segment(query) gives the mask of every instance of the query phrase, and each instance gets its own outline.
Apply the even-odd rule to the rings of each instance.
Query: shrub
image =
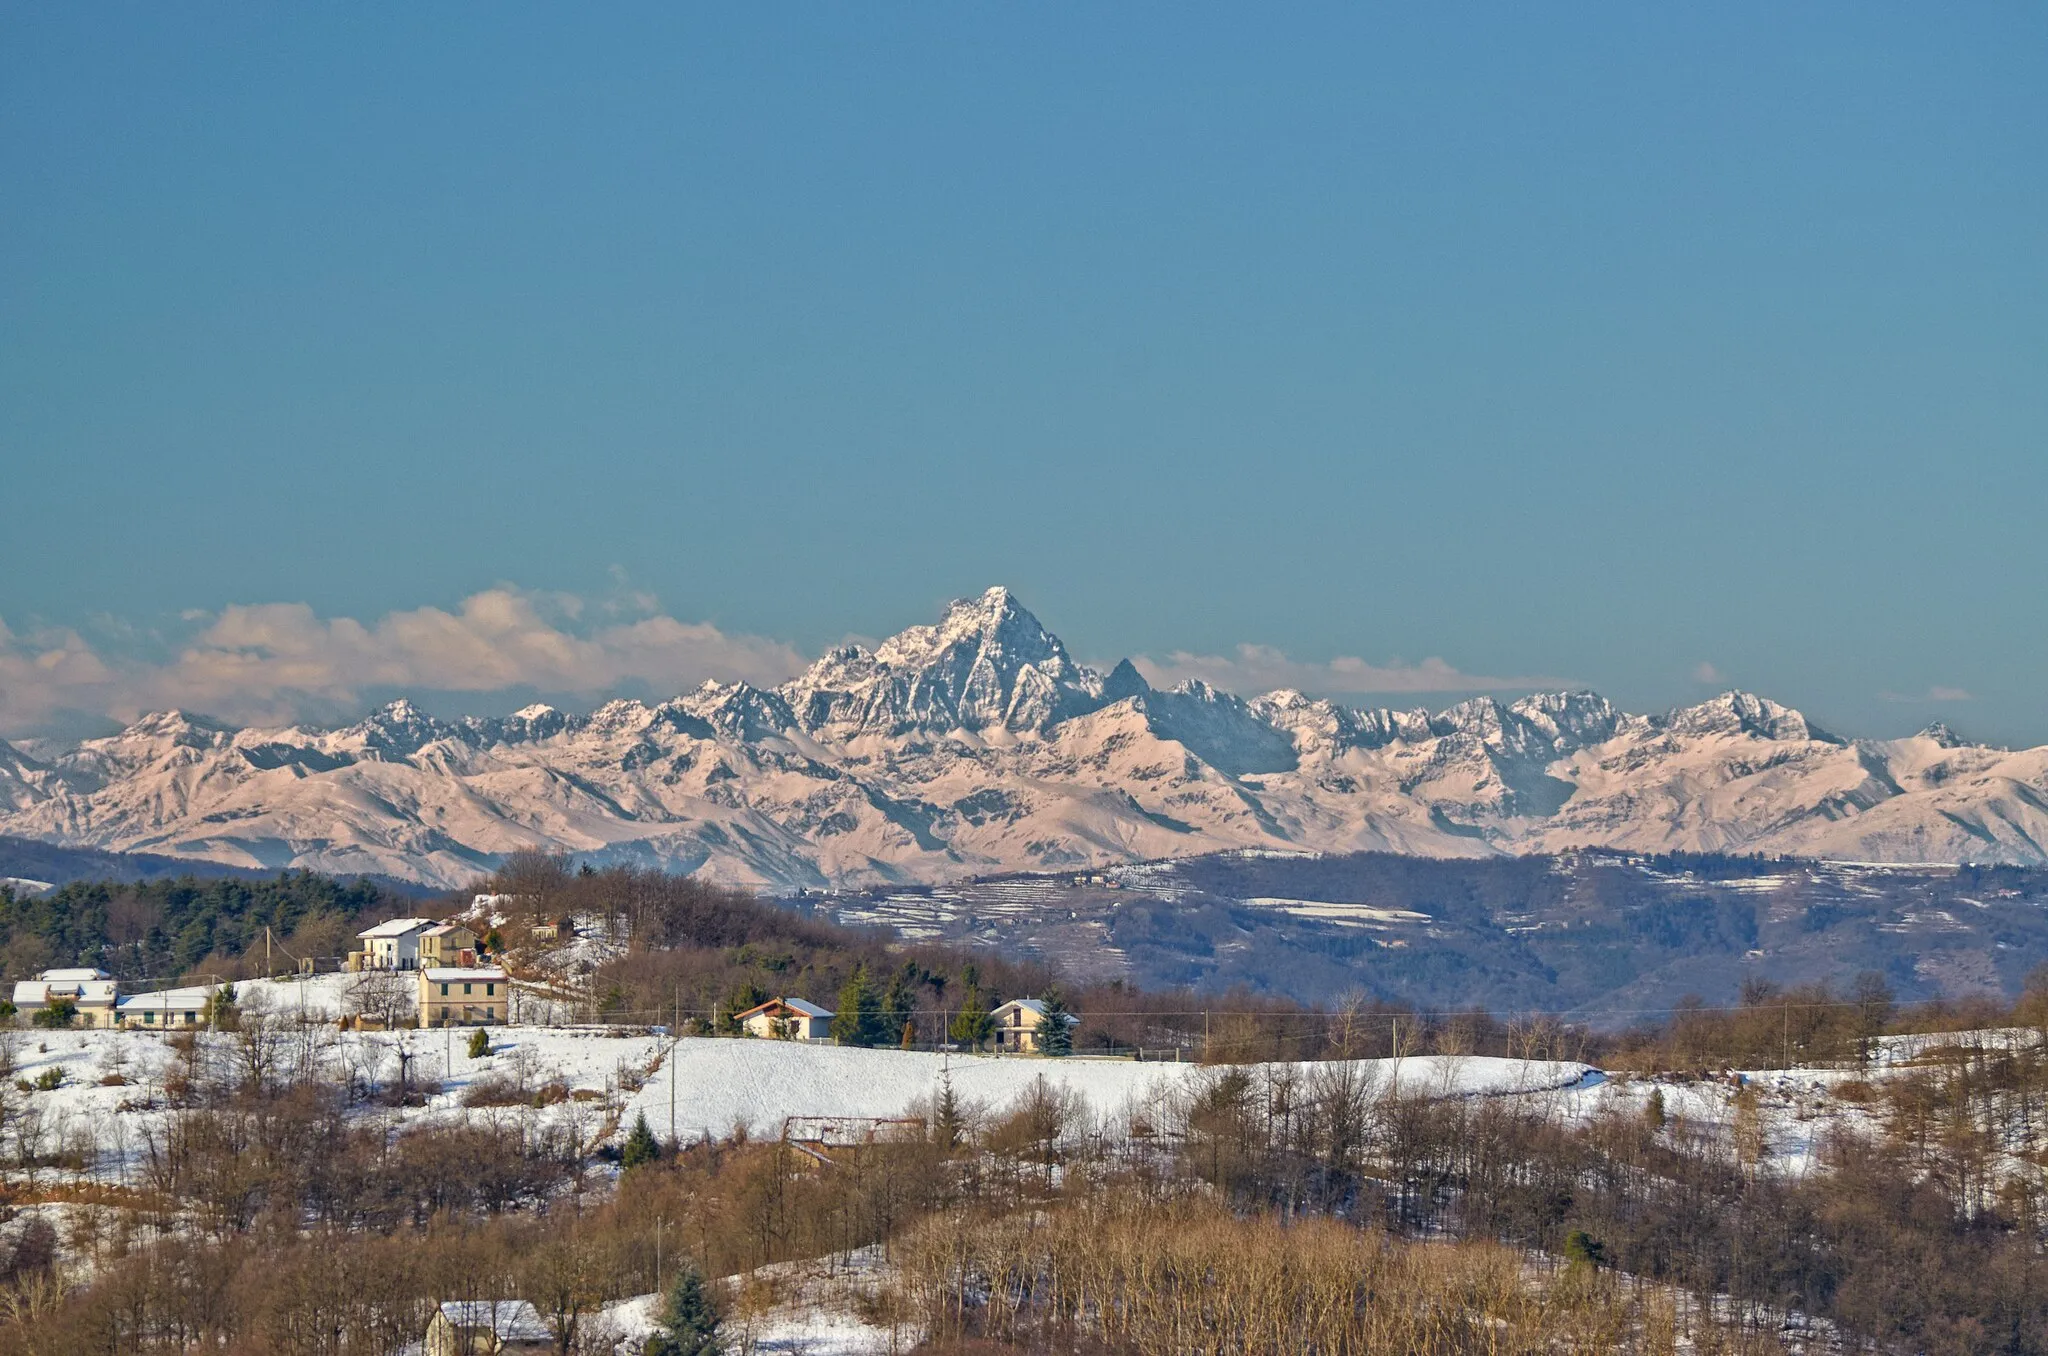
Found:
[[[71,998],[53,998],[33,1015],[32,1024],[39,1028],[52,1029],[67,1028],[73,1025],[77,1016],[77,1005]]]
[[[489,1056],[492,1052],[489,1034],[487,1028],[479,1027],[472,1032],[468,1042],[467,1052],[470,1059],[479,1059]]]
[[[65,1072],[61,1067],[51,1066],[38,1075],[34,1081],[34,1087],[40,1091],[53,1091],[63,1086],[65,1079]]]

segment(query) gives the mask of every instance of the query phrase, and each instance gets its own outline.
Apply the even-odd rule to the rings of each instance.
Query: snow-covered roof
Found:
[[[358,933],[358,939],[371,940],[403,937],[435,926],[435,920],[423,918],[397,918],[380,923]]]
[[[57,982],[43,980],[19,981],[14,985],[13,1000],[17,1008],[46,1006],[53,998],[69,999],[81,1004],[97,1004],[113,1002],[117,994],[117,983],[111,980],[96,980]]]
[[[215,991],[210,987],[196,986],[130,996],[119,1001],[116,1008],[123,1013],[149,1011],[171,1012],[202,1011]]]
[[[43,981],[56,983],[104,980],[113,978],[105,971],[92,967],[50,969],[40,972],[37,978]]]
[[[554,1334],[532,1303],[524,1300],[499,1300],[495,1301],[444,1301],[438,1306],[442,1317],[455,1328],[487,1330],[500,1341],[554,1341]]]
[[[494,967],[425,967],[420,971],[430,983],[509,981],[509,976],[504,970]]]
[[[422,936],[448,936],[458,931],[471,932],[472,930],[461,924],[455,923],[441,923],[427,929]]]
[[[783,1008],[813,1019],[828,1019],[834,1016],[834,1012],[799,998],[778,997],[739,1014],[733,1020],[742,1021],[753,1016],[779,1008]]]

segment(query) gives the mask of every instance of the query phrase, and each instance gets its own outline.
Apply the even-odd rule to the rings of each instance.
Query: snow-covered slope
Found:
[[[568,850],[587,860],[648,862],[740,883],[788,887],[934,880],[996,870],[1076,867],[1236,848],[1472,855],[1595,846],[1756,851],[1887,861],[2048,861],[2048,748],[2011,752],[1966,744],[1941,727],[1894,742],[1845,741],[1779,704],[1738,691],[1661,716],[1631,715],[1587,691],[1470,701],[1441,712],[1354,709],[1284,690],[1245,700],[1197,682],[1153,690],[1127,661],[1105,675],[1080,665],[1005,589],[993,589],[875,647],[843,646],[779,689],[716,683],[658,704],[616,700],[585,716],[536,705],[507,718],[439,722],[403,700],[346,729],[234,729],[172,711],[37,761],[0,742],[0,832],[71,845],[161,853],[255,867],[301,866],[457,885],[523,846]]]

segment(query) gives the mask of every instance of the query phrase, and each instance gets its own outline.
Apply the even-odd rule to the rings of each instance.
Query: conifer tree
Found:
[[[906,962],[894,975],[881,1002],[881,1030],[888,1036],[900,1036],[911,1023],[916,1002],[918,971],[914,963]],[[906,1049],[915,1037],[905,1037]]]
[[[644,1348],[644,1356],[718,1356],[724,1349],[718,1335],[720,1319],[696,1269],[685,1265],[680,1271],[671,1287],[661,1319],[662,1330],[649,1338]]]
[[[492,1052],[488,1030],[479,1026],[472,1033],[468,1041],[467,1053],[470,1059],[477,1059],[489,1056]]]
[[[1073,1049],[1072,1018],[1061,990],[1053,986],[1040,998],[1044,1008],[1036,1032],[1038,1052],[1048,1056],[1061,1057],[1070,1055]]]
[[[658,1160],[660,1153],[659,1143],[647,1122],[644,1111],[638,1115],[622,1149],[621,1163],[624,1168],[631,1169]]]
[[[837,1010],[830,1026],[831,1035],[839,1044],[866,1047],[879,1044],[888,1034],[882,1018],[881,1002],[864,964],[857,967],[840,991]]]
[[[977,987],[970,985],[963,999],[963,1007],[952,1021],[949,1034],[957,1042],[977,1049],[994,1034],[994,1022],[988,1005]]]
[[[963,1137],[963,1118],[949,1073],[943,1076],[935,1110],[934,1128],[937,1139],[942,1150],[949,1153],[958,1147]]]

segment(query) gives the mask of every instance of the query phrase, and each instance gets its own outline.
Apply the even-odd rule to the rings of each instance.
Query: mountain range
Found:
[[[774,889],[935,881],[1007,870],[1056,870],[1237,849],[1397,852],[1442,857],[1558,851],[1573,847],[1766,853],[1876,862],[2048,862],[2048,747],[2013,752],[1964,742],[1943,726],[1888,742],[1840,738],[1774,701],[1737,691],[1660,715],[1627,714],[1591,691],[1541,693],[1510,702],[1481,697],[1440,710],[1357,709],[1285,689],[1246,699],[1196,681],[1155,689],[1127,659],[1105,673],[1081,664],[1006,589],[994,588],[874,647],[841,646],[777,689],[715,682],[658,704],[618,699],[580,716],[537,704],[508,717],[437,720],[402,699],[345,728],[234,728],[178,711],[147,715],[115,734],[37,754],[0,742],[0,832],[73,847],[162,854],[235,866],[371,873],[433,885],[461,885],[521,848],[566,851],[585,861],[636,861]]]

